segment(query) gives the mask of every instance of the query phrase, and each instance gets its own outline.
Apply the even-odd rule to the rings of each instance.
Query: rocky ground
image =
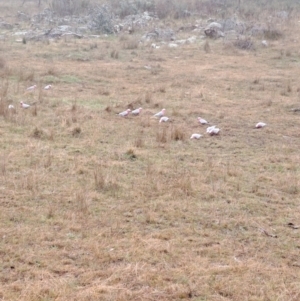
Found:
[[[259,39],[263,46],[268,46],[268,40],[279,39],[282,33],[279,28],[288,22],[290,15],[287,11],[276,12],[261,21],[250,21],[242,20],[237,14],[233,14],[231,17],[222,19],[212,17],[208,18],[201,18],[196,15],[191,15],[183,22],[179,22],[175,24],[169,24],[161,20],[153,13],[147,11],[132,15],[128,15],[122,18],[114,14],[108,5],[103,5],[92,8],[84,15],[72,15],[61,17],[53,11],[48,8],[40,13],[32,15],[19,11],[15,17],[16,22],[7,22],[4,17],[0,19],[1,40],[9,39],[12,35],[16,42],[24,42],[30,40],[39,40],[56,39],[71,35],[75,38],[98,38],[104,35],[111,35],[139,33],[140,38],[140,42],[151,42],[152,48],[158,48],[166,43],[173,48],[188,43],[193,43],[198,39],[210,38],[215,39],[221,38],[227,41],[243,41],[236,44],[239,48],[250,49],[254,48],[253,42],[248,39]],[[180,33],[184,33],[186,38],[182,39]]]

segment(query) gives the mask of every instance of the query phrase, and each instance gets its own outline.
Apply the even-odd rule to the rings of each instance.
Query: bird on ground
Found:
[[[166,116],[162,116],[159,121],[159,123],[166,122],[168,122],[170,119]]]
[[[160,118],[164,116],[166,110],[164,109],[163,108],[160,112],[156,113],[153,117]]]
[[[195,133],[191,135],[190,139],[199,139],[203,136],[200,134]]]
[[[25,103],[22,101],[21,100],[20,105],[23,109],[27,109],[31,106],[30,105]]]
[[[200,117],[196,118],[198,119],[199,123],[203,125],[208,124],[208,122],[204,119]]]
[[[131,114],[136,116],[140,114],[142,110],[141,106],[140,108],[136,109],[131,112]]]
[[[208,127],[206,131],[206,132],[212,136],[213,135],[218,135],[220,131],[220,129],[215,126],[210,126],[212,127]]]
[[[263,122],[258,122],[255,127],[258,128],[262,128],[266,126],[267,124]]]
[[[10,104],[8,107],[9,110],[15,109],[14,105]]]
[[[206,132],[209,133],[217,126],[213,125],[215,126],[211,126],[207,128]]]
[[[124,111],[119,113],[120,114],[116,114],[122,117],[124,117],[128,116],[128,115],[131,111],[132,110],[128,109]]]
[[[34,85],[29,87],[25,90],[29,92],[31,91],[34,91],[36,89],[37,85]]]
[[[44,88],[44,90],[50,90],[52,87],[52,85],[46,85]]]

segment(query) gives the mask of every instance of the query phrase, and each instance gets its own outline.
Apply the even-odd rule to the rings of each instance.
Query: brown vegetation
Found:
[[[222,40],[199,41],[176,49],[137,47],[138,34],[134,33],[125,42],[114,36],[97,40],[97,47],[87,47],[88,39],[50,41],[48,45],[41,42],[16,43],[14,38],[0,42],[1,51],[6,55],[0,59],[0,300],[42,301],[91,300],[190,300],[194,301],[249,300],[299,300],[300,197],[300,123],[299,112],[290,110],[299,106],[299,32],[287,30],[297,25],[299,17],[295,11],[282,36],[274,38],[270,47],[263,48],[257,39],[255,51],[245,51],[245,47],[225,48]],[[219,137],[205,135],[206,127],[196,122],[199,115],[221,129]],[[140,116],[123,118],[115,114],[128,108],[144,107]],[[151,116],[163,107],[173,123],[160,124]],[[84,48],[90,60],[79,60],[72,56]],[[160,63],[159,72],[152,73],[143,66]],[[21,100],[35,105],[24,111],[18,104]],[[38,85],[36,92],[24,94],[26,88],[34,83]],[[253,129],[258,120],[268,123],[264,129]],[[189,140],[190,135],[197,132],[204,135],[198,140]],[[50,81],[54,84],[51,90],[42,90]],[[156,1],[162,8],[161,14],[167,14],[162,1]],[[10,103],[16,108],[12,115],[7,108]],[[198,1],[187,1],[195,6]],[[251,16],[248,9],[243,15]]]

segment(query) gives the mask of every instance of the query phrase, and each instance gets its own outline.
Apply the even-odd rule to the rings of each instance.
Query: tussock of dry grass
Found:
[[[85,47],[87,40],[40,43],[21,45],[13,42],[3,42],[1,46],[5,54],[5,72],[0,71],[0,299],[32,301],[45,300],[219,300],[298,300],[300,295],[299,282],[299,228],[290,228],[289,223],[299,226],[300,144],[300,115],[290,111],[299,104],[297,52],[297,32],[293,31],[293,37],[283,41],[274,39],[274,46],[253,52],[225,46],[221,40],[210,41],[211,52],[206,54],[195,44],[186,45],[171,52],[163,47],[154,53],[140,47],[134,49],[137,55],[131,54],[117,37],[111,37],[109,41],[98,39],[96,48],[89,51],[90,61],[71,60],[67,55]],[[56,77],[52,90],[23,94],[31,83],[47,84],[48,76]],[[199,115],[222,130],[219,136],[209,136],[197,121]],[[114,114],[129,107],[135,108],[142,106],[141,116],[122,118]],[[151,116],[163,107],[173,122],[161,124]],[[159,72],[152,73],[142,67],[159,61]],[[18,107],[21,99],[33,105],[27,111]],[[190,135],[198,132],[204,135],[198,141],[190,141]],[[268,123],[264,129],[253,128],[259,120]],[[291,49],[291,56],[279,56],[281,49]],[[11,103],[16,107],[14,112],[6,110]],[[105,53],[105,59],[97,59],[99,53]]]

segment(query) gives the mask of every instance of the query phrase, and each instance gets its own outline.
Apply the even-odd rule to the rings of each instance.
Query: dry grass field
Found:
[[[85,300],[168,300],[217,301],[221,300],[282,301],[300,301],[300,114],[291,110],[300,107],[300,48],[299,17],[295,12],[292,19],[282,25],[283,38],[273,41],[265,48],[256,40],[256,50],[248,51],[240,50],[221,40],[209,40],[209,52],[205,40],[171,49],[164,47],[157,49],[138,44],[139,34],[104,37],[100,39],[61,39],[56,41],[16,43],[14,37],[0,42],[0,300],[48,301]],[[198,115],[221,128],[219,136],[207,136],[206,127],[197,124]],[[143,107],[141,116],[124,118],[115,115],[125,109]],[[161,124],[150,116],[163,108],[172,122]],[[39,86],[33,93],[25,93],[26,88],[34,84]],[[255,124],[260,121],[268,123],[264,129],[255,129]],[[189,140],[192,133],[204,134],[199,140]],[[20,100],[32,105],[26,110],[20,108]],[[52,90],[42,90],[46,84],[52,84]],[[16,110],[8,110],[8,104],[13,104]],[[182,32],[182,37],[189,37],[189,33]]]

